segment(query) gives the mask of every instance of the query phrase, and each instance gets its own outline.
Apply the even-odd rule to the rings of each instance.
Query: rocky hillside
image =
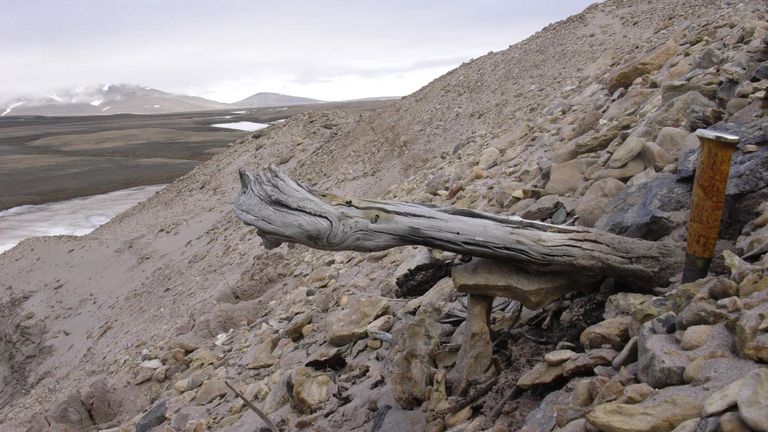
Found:
[[[239,390],[283,430],[627,431],[768,430],[768,324],[768,261],[767,167],[768,5],[763,1],[608,0],[506,49],[469,62],[400,101],[370,114],[338,112],[302,114],[245,138],[149,199],[87,236],[31,239],[0,256],[0,420],[3,431],[253,431],[267,426],[225,383]],[[728,186],[727,213],[712,276],[689,285],[670,280],[668,286],[623,286],[607,278],[579,291],[523,286],[528,292],[488,301],[467,300],[460,282],[447,276],[416,291],[399,289],[395,280],[417,266],[462,268],[465,259],[440,251],[406,247],[378,253],[326,252],[285,245],[267,251],[253,231],[233,216],[232,199],[239,187],[237,167],[257,171],[273,161],[293,177],[317,189],[340,194],[451,205],[560,224],[580,224],[624,235],[683,245],[698,144],[691,132],[700,127],[720,128],[741,135]],[[515,285],[499,271],[499,284]]]

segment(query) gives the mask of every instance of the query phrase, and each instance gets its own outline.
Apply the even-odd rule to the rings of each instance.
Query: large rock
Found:
[[[604,345],[608,345],[619,351],[629,339],[629,327],[633,318],[626,316],[621,316],[600,322],[589,327],[582,332],[580,336],[580,342],[585,348],[589,349],[600,348]]]
[[[567,292],[589,286],[595,283],[595,279],[576,277],[571,274],[545,273],[531,273],[511,265],[495,260],[479,258],[474,258],[469,263],[454,267],[452,271],[452,279],[457,291],[465,293],[504,297],[518,300],[530,309],[536,309],[544,306],[558,299]]]
[[[644,304],[650,300],[653,296],[646,294],[621,292],[609,296],[605,304],[604,318],[608,319],[623,316],[633,316],[644,307]]]
[[[374,320],[385,313],[389,310],[389,303],[386,298],[355,296],[350,299],[349,303],[344,310],[334,312],[330,314],[326,322],[328,343],[339,347],[366,337],[367,333],[367,326]]]
[[[198,392],[195,398],[195,402],[199,405],[204,405],[209,403],[221,396],[224,396],[229,391],[222,378],[213,378],[203,383]]]
[[[645,142],[642,154],[643,161],[647,167],[651,167],[657,171],[663,169],[674,161],[673,157],[665,150],[653,142]]]
[[[548,365],[545,361],[537,364],[517,381],[517,386],[527,389],[537,386],[551,384],[563,377],[563,369],[562,365],[553,366]]]
[[[721,413],[736,405],[739,393],[744,380],[740,379],[711,394],[704,402],[702,410],[702,415],[707,417]]]
[[[636,61],[614,70],[607,75],[606,80],[606,86],[609,92],[612,93],[621,88],[627,88],[638,78],[642,76],[658,70],[665,62],[677,53],[677,43],[674,41],[670,41],[653,50]]]
[[[655,142],[656,144],[670,154],[673,158],[677,158],[681,151],[686,140],[691,133],[685,130],[673,127],[663,127],[659,132]]]
[[[298,367],[293,371],[292,378],[292,386],[293,390],[292,394],[293,406],[300,412],[306,414],[312,413],[316,410],[335,393],[336,386],[329,376],[323,373],[307,367]]]
[[[613,178],[621,180],[625,180],[629,179],[645,170],[645,163],[641,157],[637,156],[621,168],[603,168],[599,166],[594,166],[589,169],[586,174],[586,177],[591,180],[596,180],[608,178]]]
[[[123,413],[124,405],[128,402],[120,392],[107,384],[106,380],[100,378],[90,384],[89,388],[83,393],[81,398],[84,405],[89,412],[91,418],[96,426],[102,426],[110,423]]]
[[[135,427],[135,432],[148,432],[153,428],[160,425],[166,421],[167,403],[166,399],[157,403],[136,422]]]
[[[751,428],[757,431],[764,432],[768,431],[768,369],[762,368],[754,371],[746,376],[738,394],[737,403],[741,417],[746,424]]]
[[[431,384],[431,372],[435,367],[433,357],[438,345],[438,338],[435,321],[427,316],[418,316],[414,321],[406,323],[392,334],[394,342],[390,356],[393,360],[391,378],[391,383],[395,401],[404,409],[414,409],[420,406],[426,398],[427,387]]]
[[[724,116],[724,112],[718,105],[701,94],[695,91],[691,91],[681,96],[677,97],[662,105],[658,111],[651,115],[645,124],[649,134],[653,135],[665,127],[671,127],[684,128],[691,131],[701,128],[706,128],[719,122]]]
[[[591,158],[580,158],[561,163],[552,164],[550,171],[550,178],[544,190],[549,194],[563,195],[576,190],[588,169],[597,162],[597,159]]]
[[[672,334],[654,334],[651,328],[653,323],[649,322],[644,325],[638,340],[638,369],[637,374],[639,379],[655,388],[684,384],[684,371],[691,361],[685,351],[680,348]]]
[[[768,303],[764,303],[750,310],[743,311],[736,325],[736,347],[740,355],[746,358],[764,363],[768,363],[768,329],[763,328],[765,321],[768,317]]]
[[[626,189],[626,185],[620,181],[613,178],[606,178],[594,182],[584,194],[575,210],[576,215],[579,217],[578,224],[582,226],[592,227],[602,215],[604,210],[612,198],[620,192]]]
[[[241,359],[241,363],[249,369],[262,369],[273,365],[276,361],[272,353],[280,339],[277,335],[266,335],[261,342],[252,346]]]
[[[83,403],[79,394],[76,392],[69,395],[61,401],[54,407],[50,416],[50,423],[57,425],[62,429],[66,431],[89,431],[94,429],[93,422],[87,409]]]
[[[661,174],[652,180],[629,188],[617,194],[608,205],[605,212],[595,224],[595,228],[621,235],[649,240],[657,240],[665,236],[685,221],[685,216],[676,213],[688,208],[690,201],[691,193],[689,184],[679,183],[672,174]]]
[[[456,365],[449,373],[447,377],[448,384],[451,388],[453,394],[461,394],[470,381],[479,379],[490,366],[493,352],[493,346],[490,333],[489,322],[493,301],[493,297],[474,294],[470,294],[468,304],[468,316],[461,348],[459,352]]]
[[[643,151],[645,143],[645,139],[637,137],[629,137],[618,147],[612,155],[607,164],[608,168],[621,168]]]
[[[684,421],[699,416],[700,404],[693,399],[680,395],[674,394],[670,395],[660,394],[652,397],[638,404],[628,404],[615,402],[599,405],[592,410],[587,416],[587,421],[593,426],[604,432],[668,432]]]

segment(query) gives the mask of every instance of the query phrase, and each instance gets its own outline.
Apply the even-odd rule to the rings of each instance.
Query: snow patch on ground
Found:
[[[265,124],[252,122],[240,121],[242,122],[220,123],[210,125],[213,127],[221,128],[238,130],[247,131],[253,131],[265,128],[270,126],[269,124]]]
[[[4,116],[8,114],[16,107],[23,104],[25,102],[23,101],[19,102],[17,102],[13,104],[11,104],[1,115],[0,113],[0,117]]]
[[[166,185],[154,185],[130,188],[109,193],[38,205],[28,205],[16,207],[0,212],[0,254],[27,238],[56,235],[72,235],[79,236],[87,234],[110,220],[115,216],[136,204],[147,199]]]

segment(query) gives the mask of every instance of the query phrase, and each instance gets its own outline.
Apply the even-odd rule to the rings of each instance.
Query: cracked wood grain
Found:
[[[615,278],[619,281],[635,284],[646,284],[645,288],[668,285],[670,277],[676,275],[683,261],[683,251],[679,245],[665,242],[654,242],[624,237],[585,227],[562,226],[495,215],[464,209],[403,202],[349,198],[313,190],[291,179],[272,164],[261,172],[249,173],[240,169],[241,190],[235,201],[235,214],[244,222],[255,227],[266,248],[274,248],[285,242],[296,243],[323,250],[373,252],[406,245],[420,245],[462,254],[500,260],[535,272],[581,272]]]

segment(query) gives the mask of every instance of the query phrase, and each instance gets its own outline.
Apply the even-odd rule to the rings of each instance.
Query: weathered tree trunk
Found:
[[[667,285],[670,278],[678,272],[683,260],[683,249],[671,243],[639,240],[581,227],[561,226],[525,220],[515,217],[508,218],[465,209],[431,206],[413,203],[346,198],[312,190],[292,180],[273,165],[255,175],[240,171],[242,189],[235,201],[236,216],[248,224],[254,226],[268,248],[274,248],[285,242],[299,243],[317,249],[338,251],[345,250],[372,252],[405,245],[421,245],[462,254],[506,261],[531,271],[542,272],[582,272],[616,278],[620,281],[636,284],[645,284],[647,288]]]

